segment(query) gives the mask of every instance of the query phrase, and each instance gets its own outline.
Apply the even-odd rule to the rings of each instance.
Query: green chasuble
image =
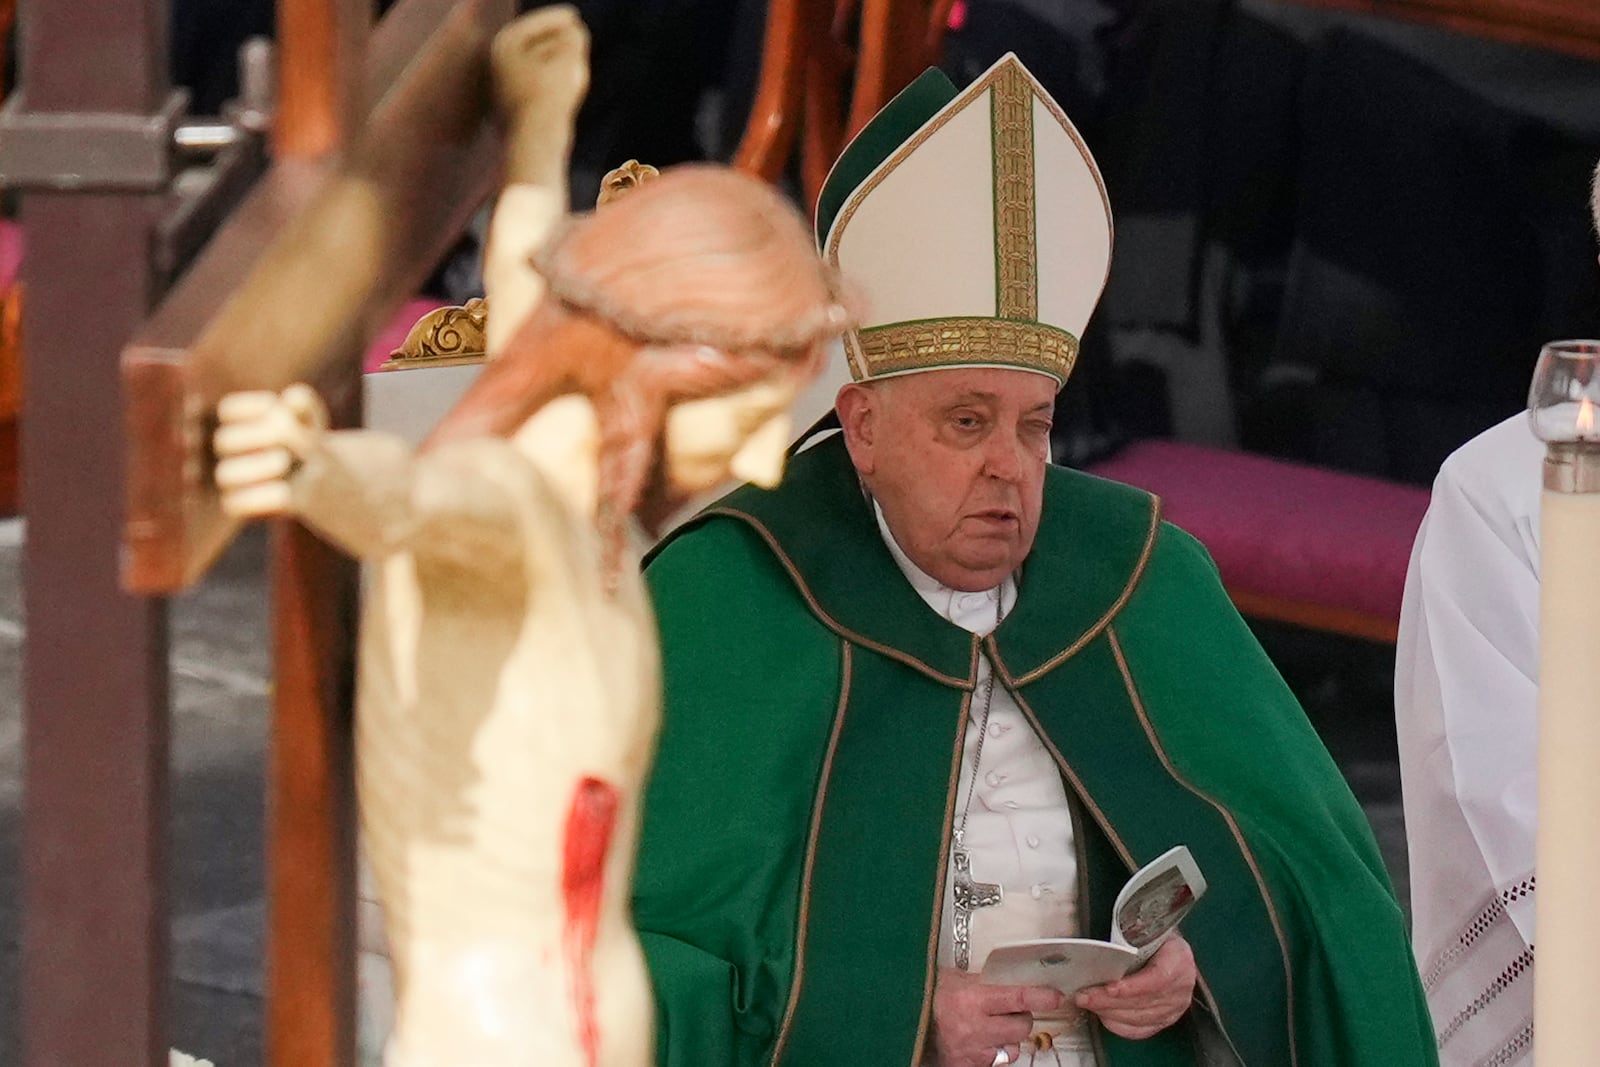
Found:
[[[779,490],[740,489],[680,530],[660,548],[646,571],[660,622],[665,679],[665,721],[644,811],[634,908],[657,994],[662,1067],[917,1066],[927,1054],[943,887],[962,745],[978,656],[986,654],[1053,756],[1080,812],[1078,844],[1087,936],[1109,936],[1111,899],[1132,870],[1178,843],[1190,847],[1211,888],[1183,925],[1202,975],[1196,1007],[1247,1067],[1434,1065],[1435,1041],[1398,907],[1363,814],[1292,696],[1227,599],[1209,557],[1191,537],[1163,522],[1150,495],[1062,468],[1048,471],[1039,533],[1020,578],[1017,605],[994,635],[981,639],[937,616],[916,593],[891,558],[837,436],[796,458]],[[1096,1046],[1110,1067],[1198,1063],[1193,1018],[1148,1041],[1124,1041],[1096,1028]]]

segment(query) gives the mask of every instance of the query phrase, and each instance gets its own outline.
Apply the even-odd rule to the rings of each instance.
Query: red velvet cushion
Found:
[[[366,373],[377,371],[382,364],[388,360],[395,349],[399,348],[417,321],[427,314],[445,305],[444,301],[434,298],[414,298],[406,302],[370,345],[365,358],[363,368]]]
[[[1239,453],[1168,441],[1150,440],[1136,443],[1090,472],[1153,492],[1162,498],[1164,517],[1197,537],[1213,555],[1228,588],[1295,602],[1346,609],[1397,620],[1411,548],[1430,496],[1420,488]]]

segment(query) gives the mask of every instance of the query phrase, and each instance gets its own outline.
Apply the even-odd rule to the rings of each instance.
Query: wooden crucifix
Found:
[[[514,12],[514,0],[402,0],[368,36],[371,0],[279,0],[282,96],[274,129],[275,165],[125,348],[123,358],[129,460],[122,577],[128,592],[155,597],[178,591],[199,579],[237,530],[215,503],[208,443],[216,402],[228,392],[314,382],[344,425],[360,421],[360,359],[369,338],[416,288],[493,189],[501,152],[490,108],[489,41]],[[354,1059],[355,824],[350,715],[356,567],[298,526],[282,523],[273,540],[275,677],[268,793],[267,1061],[277,1067],[341,1067]]]

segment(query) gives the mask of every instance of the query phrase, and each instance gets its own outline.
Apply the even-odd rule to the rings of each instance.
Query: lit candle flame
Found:
[[[1583,397],[1580,403],[1575,422],[1575,428],[1578,435],[1583,438],[1588,438],[1593,434],[1595,427],[1595,416],[1594,405],[1588,397]]]

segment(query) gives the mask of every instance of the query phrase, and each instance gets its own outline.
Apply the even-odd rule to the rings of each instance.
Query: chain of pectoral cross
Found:
[[[976,882],[972,877],[970,856],[964,845],[964,834],[976,785],[991,712],[997,673],[995,666],[991,661],[985,691],[983,712],[978,723],[978,741],[974,754],[966,799],[959,822],[953,830],[951,860],[954,872],[952,934],[956,967],[964,971],[970,970],[971,922],[975,910],[998,905],[1003,901],[1003,890],[1000,884]],[[997,590],[998,598],[995,629],[999,628],[1004,616],[1004,585]]]

